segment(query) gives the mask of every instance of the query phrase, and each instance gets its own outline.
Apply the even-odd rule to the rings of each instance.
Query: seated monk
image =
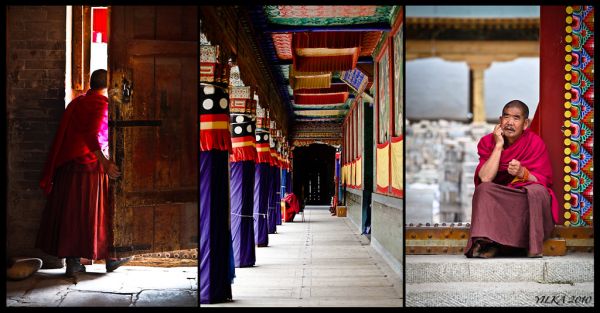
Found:
[[[548,239],[558,219],[558,203],[552,189],[552,172],[549,154],[542,139],[529,129],[528,106],[519,100],[512,100],[504,106],[499,122],[492,133],[485,136],[478,142],[478,152],[480,159],[474,177],[476,187],[472,201],[472,217],[470,235],[464,254],[468,257],[490,258],[496,256],[499,251],[527,251],[528,257],[541,257],[544,240]]]
[[[300,205],[298,200],[294,193],[286,193],[286,195],[282,200],[286,203],[285,218],[285,222],[292,222],[296,214],[300,213]]]

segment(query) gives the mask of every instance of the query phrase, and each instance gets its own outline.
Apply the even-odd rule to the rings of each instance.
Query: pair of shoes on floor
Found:
[[[498,244],[485,240],[477,240],[473,245],[472,251],[472,255],[473,257],[482,258],[492,258],[496,256],[498,252],[499,248]]]
[[[472,257],[478,258],[479,257],[480,257],[482,251],[482,247],[480,241],[475,241],[474,245],[473,243],[472,253]]]
[[[65,275],[68,277],[74,277],[75,273],[79,273],[79,272],[83,273],[87,272],[85,266],[80,263],[80,258],[71,257],[67,257],[66,260],[66,271]]]
[[[498,252],[499,248],[498,245],[494,244],[489,244],[485,249],[480,255],[481,258],[492,258],[496,256]]]
[[[41,268],[43,263],[41,259],[37,258],[26,258],[24,259],[19,259],[15,261],[11,266],[7,268],[7,278],[10,280],[22,280],[31,276]]]
[[[131,261],[131,257],[126,257],[128,258],[112,259],[106,259],[106,271],[108,272],[112,272],[121,266]]]

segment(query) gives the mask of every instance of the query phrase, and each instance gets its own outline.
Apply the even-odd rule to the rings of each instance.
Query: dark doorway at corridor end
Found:
[[[329,205],[334,194],[335,190],[334,181],[335,169],[334,165],[335,157],[335,148],[331,146],[323,144],[313,144],[303,147],[299,147],[294,150],[293,166],[294,170],[293,177],[293,191],[303,200],[306,205]]]

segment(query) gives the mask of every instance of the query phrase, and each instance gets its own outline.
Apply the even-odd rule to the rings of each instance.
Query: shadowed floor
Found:
[[[34,306],[39,307],[100,306],[129,307],[152,306],[198,306],[197,290],[198,282],[197,278],[198,272],[196,267],[173,267],[167,268],[136,266],[123,266],[111,273],[106,273],[104,264],[86,265],[87,273],[79,273],[73,278],[64,277],[65,268],[40,270],[32,276],[22,281],[7,281],[6,285],[7,289],[6,306]]]
[[[327,306],[342,307],[352,306],[365,307],[401,307],[403,303],[402,294],[402,280],[369,244],[368,240],[360,234],[354,225],[346,218],[331,216],[328,207],[316,206],[306,206],[305,211],[305,222],[301,222],[301,215],[296,215],[293,222],[277,226],[277,234],[269,234],[269,246],[256,249],[256,266],[247,268],[236,268],[236,277],[232,286],[233,302],[207,305],[205,307],[245,307],[249,306],[290,307]]]

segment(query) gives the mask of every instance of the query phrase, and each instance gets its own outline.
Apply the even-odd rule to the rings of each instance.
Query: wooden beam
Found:
[[[466,244],[466,240],[438,240],[440,241],[432,240],[406,240],[406,255],[438,255],[442,254],[455,255],[460,255],[464,253],[464,248]],[[567,244],[565,239],[551,239],[544,241],[542,254],[545,256],[564,256],[567,252]]]
[[[537,41],[539,39],[540,17],[528,18],[478,18],[474,17],[464,18],[428,17],[406,17],[406,36],[407,40],[516,40],[520,41],[525,40],[533,40]]]
[[[73,6],[72,23],[72,50],[71,54],[72,62],[71,67],[72,83],[72,87],[75,97],[85,92],[89,87],[90,65],[91,33],[91,6]]]
[[[447,41],[425,40],[406,40],[406,60],[421,58],[438,57],[451,61],[466,61],[470,58],[485,58],[491,61],[507,61],[515,59],[519,57],[539,57],[539,41]]]
[[[436,225],[418,226],[405,226],[405,246],[407,255],[416,254],[462,254],[470,233],[470,224],[454,224],[450,226],[442,226],[435,224]],[[594,251],[593,227],[567,227],[556,225],[552,233],[551,238],[544,242],[543,253],[546,256],[561,256],[573,252],[586,252],[590,253]]]

